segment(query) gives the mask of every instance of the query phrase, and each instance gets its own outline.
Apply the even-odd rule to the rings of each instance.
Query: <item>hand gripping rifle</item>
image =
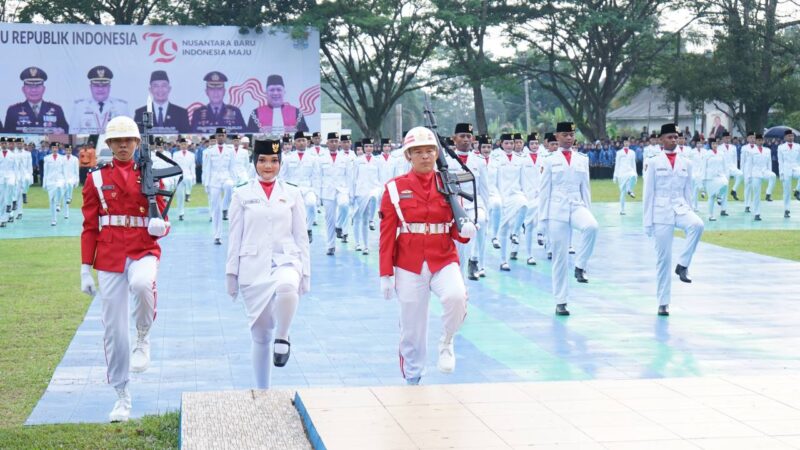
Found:
[[[183,180],[182,170],[176,162],[160,153],[156,153],[157,157],[169,164],[171,167],[157,169],[153,168],[153,162],[150,148],[152,136],[148,132],[153,126],[152,99],[148,96],[146,111],[142,114],[142,136],[139,157],[137,163],[141,171],[141,192],[148,198],[148,218],[162,218],[167,216],[175,191],[160,189],[160,180],[171,177],[180,176],[177,185]],[[166,197],[166,206],[163,212],[159,211],[156,199],[158,195]]]
[[[452,150],[447,147],[437,132],[437,126],[436,119],[427,95],[425,95],[424,115],[425,119],[425,126],[431,130],[437,138],[438,148],[437,168],[440,176],[435,178],[437,190],[447,199],[452,211],[457,228],[460,232],[464,224],[471,221],[477,225],[478,218],[477,205],[475,204],[475,216],[473,221],[463,207],[459,199],[461,197],[474,203],[476,199],[477,188],[475,176],[471,171]],[[449,166],[445,153],[460,164],[463,172],[455,173],[449,171]],[[465,183],[472,183],[472,194],[464,191],[461,186]]]

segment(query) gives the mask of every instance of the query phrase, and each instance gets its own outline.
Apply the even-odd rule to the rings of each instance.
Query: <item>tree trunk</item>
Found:
[[[484,101],[482,90],[481,81],[480,79],[473,79],[471,83],[473,92],[476,125],[479,134],[484,134],[488,133]]]

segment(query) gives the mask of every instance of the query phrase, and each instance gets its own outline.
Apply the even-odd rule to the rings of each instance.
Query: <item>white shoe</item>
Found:
[[[437,366],[440,372],[445,373],[451,373],[454,371],[456,362],[454,351],[453,339],[451,336],[448,340],[444,335],[440,340],[439,347],[439,357]]]
[[[148,335],[148,330],[138,330],[138,336],[136,346],[133,351],[131,357],[130,368],[131,372],[138,373],[146,371],[149,367],[150,361],[150,349]]]
[[[131,408],[131,397],[127,387],[122,388],[116,388],[118,399],[115,404],[114,407],[109,416],[110,422],[126,422],[129,420]]]

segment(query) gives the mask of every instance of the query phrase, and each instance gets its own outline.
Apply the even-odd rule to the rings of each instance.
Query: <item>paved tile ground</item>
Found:
[[[557,380],[626,379],[726,375],[782,375],[800,369],[800,282],[797,277],[800,263],[701,244],[691,269],[694,284],[673,283],[673,316],[667,319],[656,317],[655,270],[653,243],[642,234],[640,204],[629,204],[629,216],[619,217],[616,204],[596,204],[593,208],[602,227],[589,269],[589,285],[572,284],[571,318],[554,318],[550,286],[550,267],[541,248],[535,251],[540,264],[532,268],[517,261],[509,274],[497,272],[499,251],[489,249],[488,278],[469,283],[470,301],[467,320],[456,341],[458,368],[451,376],[435,371],[435,351],[431,351],[424,384],[510,382]],[[206,209],[189,210],[186,221],[175,223],[172,233],[163,241],[164,255],[160,267],[158,317],[152,332],[152,366],[146,373],[132,376],[133,416],[179,409],[182,392],[245,389],[252,388],[249,335],[242,304],[233,304],[224,293],[224,247],[213,247]],[[378,293],[376,232],[372,234],[372,254],[366,257],[341,247],[335,257],[324,256],[323,227],[316,227],[312,255],[312,292],[303,298],[292,331],[292,359],[285,368],[273,370],[273,386],[285,388],[401,385],[397,356],[397,303],[383,301]],[[106,385],[98,300],[93,303],[27,423],[104,422],[114,399],[113,389]],[[46,211],[28,210],[23,222],[0,231],[0,239],[58,235],[77,236],[80,228],[80,211],[73,211],[69,223],[50,228]],[[723,228],[800,229],[800,219],[783,220],[778,202],[765,205],[764,222],[756,223],[737,211],[727,220],[711,224],[707,229]],[[431,301],[429,348],[434,350],[438,338],[440,305]]]
[[[540,383],[494,383],[429,386],[322,389],[298,389],[296,403],[318,449],[431,449],[435,448],[620,450],[661,449],[669,450],[698,449],[751,450],[800,448],[800,376],[678,378],[642,380],[598,380]]]

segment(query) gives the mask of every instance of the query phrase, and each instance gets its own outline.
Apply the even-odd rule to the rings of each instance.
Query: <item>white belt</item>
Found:
[[[450,223],[437,223],[433,224],[427,223],[407,223],[407,229],[399,228],[401,233],[424,234],[448,234],[450,231]]]
[[[149,222],[149,217],[114,215],[104,215],[100,217],[100,226],[138,227],[147,227]]]

